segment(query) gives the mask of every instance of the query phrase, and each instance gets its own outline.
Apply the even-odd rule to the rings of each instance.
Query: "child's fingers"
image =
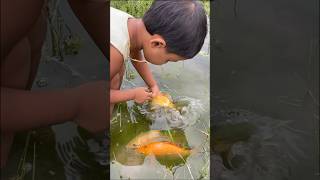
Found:
[[[149,88],[146,87],[145,90],[145,92],[151,92]]]

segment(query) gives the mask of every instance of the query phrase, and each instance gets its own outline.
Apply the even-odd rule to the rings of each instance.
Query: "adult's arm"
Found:
[[[20,41],[23,37],[27,36],[28,31],[29,31],[33,24],[35,24],[37,20],[41,13],[44,2],[44,0],[1,0],[1,56],[1,60],[4,60],[6,55],[10,52],[12,47]]]
[[[78,124],[92,132],[96,132],[101,131],[107,128],[107,112],[106,81],[96,81],[98,82],[87,83],[75,88],[67,88],[59,90],[43,91],[28,91],[1,87],[1,133],[10,132],[15,132],[63,122],[69,121],[75,119]]]

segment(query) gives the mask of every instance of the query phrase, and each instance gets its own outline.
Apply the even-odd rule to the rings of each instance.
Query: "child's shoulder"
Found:
[[[110,7],[110,44],[111,44],[120,52],[123,57],[124,61],[125,60],[129,57],[130,51],[130,42],[128,28],[127,22],[129,18],[133,17],[127,13],[117,9]]]
[[[133,17],[133,16],[124,11],[123,11],[119,9],[113,8],[115,7],[110,7],[110,12],[111,18],[112,16],[116,16],[120,17],[118,16],[123,17]],[[112,18],[110,19],[112,20]]]

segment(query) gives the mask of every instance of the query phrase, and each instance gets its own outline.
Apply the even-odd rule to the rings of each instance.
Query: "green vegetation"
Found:
[[[153,1],[154,0],[137,0],[139,1],[133,0],[111,0],[111,6],[115,8],[119,9],[128,13],[135,17],[140,18],[141,18],[151,5]],[[201,1],[204,5],[207,15],[208,14],[210,13],[210,1],[208,0],[201,0]]]
[[[142,17],[144,13],[145,13],[152,3],[154,1],[150,0],[138,0],[140,1],[132,0],[111,0],[111,6],[115,8],[119,9],[128,13],[135,17]]]
[[[48,15],[49,33],[50,31],[48,38],[50,42],[51,40],[51,57],[55,57],[59,59],[61,61],[63,61],[65,56],[68,55],[77,55],[83,45],[83,41],[78,34],[72,31],[69,26],[65,23],[58,6],[55,1],[51,1],[53,2],[48,3],[47,7],[48,11]]]

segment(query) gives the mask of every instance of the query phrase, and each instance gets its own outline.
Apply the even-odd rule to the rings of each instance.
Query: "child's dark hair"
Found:
[[[203,7],[200,1],[193,0],[155,0],[147,12],[143,15],[143,21],[146,27],[147,31],[151,34],[158,34],[162,36],[166,42],[168,52],[176,54],[185,58],[189,59],[193,57],[200,51],[207,33],[207,18]]]

